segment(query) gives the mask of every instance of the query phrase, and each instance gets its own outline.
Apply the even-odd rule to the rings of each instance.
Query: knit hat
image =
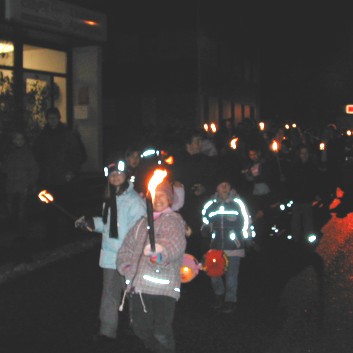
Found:
[[[233,186],[233,181],[229,172],[225,171],[220,171],[222,172],[219,172],[215,179],[215,187],[217,188],[219,184],[226,182]]]
[[[169,181],[163,181],[163,182],[159,184],[156,188],[156,193],[157,191],[162,192],[166,194],[170,202],[172,205],[174,198],[173,188]]]

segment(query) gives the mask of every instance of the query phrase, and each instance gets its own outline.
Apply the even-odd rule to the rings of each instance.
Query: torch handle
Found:
[[[147,217],[148,227],[149,239],[152,253],[153,252],[155,251],[155,245],[154,228],[153,211],[153,207],[151,198],[148,196],[146,196]]]

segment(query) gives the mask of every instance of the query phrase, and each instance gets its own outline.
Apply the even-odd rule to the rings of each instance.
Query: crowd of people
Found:
[[[99,265],[103,270],[102,293],[99,314],[100,326],[94,342],[101,344],[114,341],[117,336],[119,314],[128,300],[131,327],[150,352],[175,352],[175,343],[172,325],[176,303],[180,296],[181,288],[180,270],[184,253],[192,254],[200,263],[205,263],[210,251],[219,252],[224,260],[222,271],[213,272],[210,283],[215,296],[213,308],[227,314],[233,313],[237,306],[238,277],[241,260],[250,248],[260,251],[268,236],[275,207],[284,200],[291,200],[292,206],[289,228],[294,243],[303,245],[308,236],[316,232],[312,206],[316,200],[328,209],[338,187],[347,191],[339,211],[343,217],[349,211],[351,185],[344,172],[353,152],[351,138],[341,133],[333,123],[327,126],[319,137],[292,124],[271,131],[247,119],[236,126],[227,118],[216,133],[195,127],[185,128],[169,141],[148,142],[134,141],[122,151],[111,151],[106,159],[106,185],[102,199],[101,213],[97,215],[83,215],[75,221],[75,226],[85,231],[94,232],[101,236],[101,249]],[[1,157],[2,186],[6,197],[9,215],[20,237],[24,237],[27,223],[26,200],[36,189],[37,184],[54,191],[62,203],[69,197],[69,184],[79,172],[86,156],[78,139],[60,120],[60,113],[56,108],[46,111],[47,125],[32,145],[27,144],[25,134],[19,130],[13,133],[8,149]],[[151,243],[150,233],[151,228],[146,201],[148,193],[148,181],[156,167],[167,170],[167,177],[156,188],[152,200],[155,244]],[[48,234],[53,237],[58,229],[59,212],[47,207]]]
[[[112,154],[106,163],[115,173],[122,174],[141,199],[145,200],[148,194],[147,183],[154,168],[165,168],[168,172],[168,179],[158,186],[153,201],[153,214],[156,242],[154,250],[150,242],[148,216],[146,208],[137,222],[129,222],[127,231],[119,232],[119,239],[109,239],[115,243],[115,271],[120,283],[124,282],[110,310],[116,314],[110,317],[100,315],[101,327],[95,342],[112,342],[116,337],[118,317],[117,309],[122,310],[126,299],[129,303],[130,322],[134,333],[141,339],[149,352],[175,352],[175,342],[172,328],[176,302],[180,296],[181,288],[180,269],[184,253],[192,254],[200,263],[207,264],[204,268],[210,277],[210,284],[214,293],[213,308],[225,314],[231,314],[236,310],[238,298],[238,277],[241,260],[251,248],[259,252],[268,235],[274,205],[283,200],[291,200],[292,214],[289,226],[294,243],[304,245],[308,236],[316,231],[312,208],[314,201],[320,201],[326,208],[335,196],[336,187],[345,188],[339,173],[344,167],[344,158],[337,158],[348,153],[347,139],[333,126],[328,126],[331,138],[324,140],[326,144],[325,154],[320,151],[319,140],[311,135],[302,133],[297,127],[278,129],[273,136],[246,121],[242,126],[227,133],[221,130],[215,134],[208,134],[198,128],[189,128],[182,131],[179,142],[166,150],[162,144],[145,151],[146,146],[133,144],[127,147],[123,156],[118,159]],[[102,234],[102,253],[105,248],[104,234],[95,222],[85,216],[77,221],[77,227],[93,229]],[[219,269],[206,270],[208,265],[213,266],[207,258],[209,253],[223,260]],[[108,214],[116,213],[121,222],[125,222],[125,216],[117,209],[110,208]],[[107,293],[104,279],[101,306]],[[108,228],[110,216],[105,218],[103,213],[103,222]],[[103,210],[112,202],[106,199],[103,204]],[[116,188],[115,195],[119,201],[120,188]],[[118,164],[127,166],[119,171]],[[101,328],[110,327],[112,331],[106,331]]]

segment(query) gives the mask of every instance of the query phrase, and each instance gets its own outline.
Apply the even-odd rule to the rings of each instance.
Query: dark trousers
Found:
[[[133,294],[130,300],[132,320],[132,327],[135,333],[144,343],[145,347],[153,352],[160,353],[175,353],[175,345],[173,329],[173,321],[174,317],[176,300],[172,297],[157,295],[141,294]],[[146,313],[144,310],[145,307]]]

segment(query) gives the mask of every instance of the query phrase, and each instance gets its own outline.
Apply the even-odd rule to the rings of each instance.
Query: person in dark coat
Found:
[[[272,212],[271,206],[275,201],[275,194],[273,190],[273,186],[274,174],[269,160],[263,156],[260,149],[256,147],[251,147],[248,151],[248,158],[245,162],[241,172],[243,175],[244,179],[248,184],[247,190],[245,193],[245,199],[246,199],[251,213],[253,217],[257,235],[257,241],[263,243],[267,234],[271,222]]]
[[[56,108],[49,108],[45,115],[47,123],[33,143],[33,150],[39,165],[39,177],[38,186],[42,189],[47,189],[54,197],[57,202],[65,206],[70,209],[73,197],[72,182],[79,173],[85,157],[82,153],[82,148],[77,137],[65,124],[60,121],[61,116],[60,111]],[[64,230],[67,225],[68,219],[53,207],[46,207],[46,215],[48,231],[47,233],[53,240],[55,237],[60,238],[66,233]]]
[[[185,194],[185,200],[184,205],[179,211],[192,231],[192,235],[188,238],[187,251],[194,255],[195,257],[200,259],[202,255],[201,236],[201,224],[200,215],[203,205],[214,189],[214,183],[217,164],[216,157],[209,157],[201,152],[202,139],[200,130],[196,129],[191,129],[186,132],[183,143],[185,150],[180,153],[175,159],[174,170],[175,179],[184,184]]]
[[[297,155],[292,164],[288,176],[288,184],[289,196],[293,202],[291,222],[291,233],[295,242],[302,242],[306,240],[308,236],[315,233],[313,217],[313,202],[319,199],[319,170],[311,155],[308,146],[300,145],[298,148]]]
[[[3,171],[6,177],[6,197],[9,215],[18,237],[23,238],[27,235],[28,207],[29,197],[34,195],[36,189],[39,169],[33,153],[27,141],[24,133],[20,131],[16,131],[12,134],[11,143],[12,141],[11,147],[8,152],[0,169]]]

